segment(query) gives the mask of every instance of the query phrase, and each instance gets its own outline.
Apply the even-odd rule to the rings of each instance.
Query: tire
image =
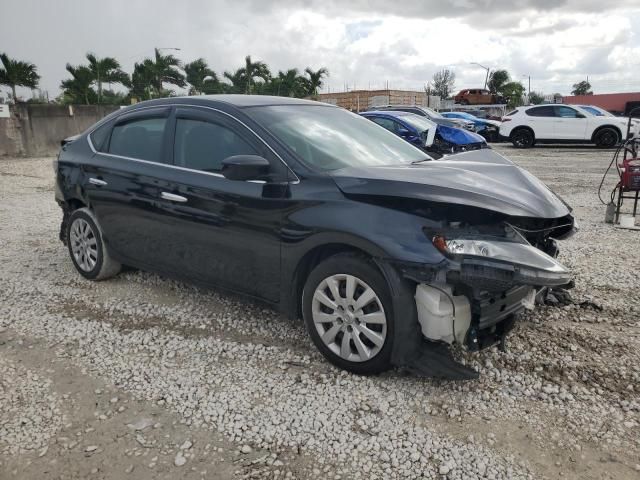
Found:
[[[533,133],[530,129],[520,128],[510,134],[510,139],[515,148],[531,148],[535,143],[535,138]]]
[[[597,132],[594,136],[594,142],[598,148],[611,148],[615,146],[619,141],[620,137],[616,129],[609,127],[604,127]]]
[[[338,367],[353,373],[365,375],[380,373],[391,368],[390,359],[394,335],[394,321],[391,296],[385,279],[371,261],[367,260],[364,256],[352,253],[341,253],[328,258],[314,268],[308,277],[302,293],[302,311],[307,330],[314,344],[327,360]]]
[[[111,258],[104,243],[101,231],[93,214],[88,208],[82,208],[72,212],[69,218],[66,234],[67,245],[71,259],[77,271],[85,278],[91,280],[102,280],[110,278],[116,275],[120,272],[122,265]]]
[[[462,99],[460,102],[460,104],[465,105],[469,105],[470,103],[468,99]]]

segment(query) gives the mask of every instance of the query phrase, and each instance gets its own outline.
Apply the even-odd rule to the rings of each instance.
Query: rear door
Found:
[[[167,129],[171,107],[153,107],[125,114],[108,124],[102,126],[90,134],[89,138],[96,153],[83,167],[83,187],[102,230],[105,242],[113,253],[123,262],[134,264],[152,264],[160,247],[158,238],[155,234],[157,214],[158,187],[170,161],[165,146],[168,140]]]
[[[555,122],[556,121],[554,106],[552,105],[545,105],[527,109],[522,117],[524,124],[530,126],[534,131],[535,137],[538,139],[556,139]]]
[[[587,118],[575,109],[571,107],[563,105],[558,105],[554,107],[556,116],[555,123],[555,138],[565,140],[585,140],[586,131],[588,122]]]
[[[177,107],[175,113],[172,140],[173,171],[161,180],[159,207],[162,219],[159,233],[162,240],[166,268],[175,273],[273,301],[279,300],[280,278],[280,226],[289,203],[286,197],[290,172],[278,157],[252,132],[239,121],[222,112],[200,107]],[[265,178],[254,181],[235,181],[224,178],[221,173],[222,162],[227,156],[244,155],[261,155],[271,163],[270,172]]]

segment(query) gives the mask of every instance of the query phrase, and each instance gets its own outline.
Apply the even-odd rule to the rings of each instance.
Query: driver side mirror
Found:
[[[400,127],[397,132],[400,137],[406,138],[410,136],[411,136],[411,132],[407,129],[402,127]]]
[[[256,180],[268,173],[270,164],[265,158],[255,155],[236,155],[227,158],[222,161],[222,167],[221,172],[224,177],[230,180],[244,181],[251,180]]]

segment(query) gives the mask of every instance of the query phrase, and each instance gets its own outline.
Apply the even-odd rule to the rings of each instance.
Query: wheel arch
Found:
[[[533,136],[535,141],[536,137],[535,132],[530,126],[526,125],[519,125],[511,129],[509,136],[510,140],[511,139],[514,133],[520,130],[528,130]]]
[[[59,239],[63,242],[64,245],[67,245],[66,232],[67,227],[68,229],[69,218],[72,213],[76,210],[83,208],[90,208],[88,204],[82,199],[77,197],[70,197],[58,202],[62,208],[63,212],[63,216],[62,221],[60,227],[59,235]]]
[[[591,141],[595,143],[595,139],[599,132],[606,128],[610,128],[616,131],[618,135],[619,141],[623,139],[623,137],[622,132],[618,126],[610,124],[605,124],[607,125],[602,125],[597,127],[594,131],[591,137]]]
[[[296,263],[289,281],[284,286],[283,296],[286,302],[286,314],[291,319],[295,319],[302,318],[302,292],[306,281],[312,270],[324,260],[334,255],[341,253],[353,253],[371,260],[373,265],[384,277],[384,272],[380,270],[379,266],[373,259],[379,256],[379,252],[377,248],[373,248],[352,242],[341,240],[315,245],[303,254]]]

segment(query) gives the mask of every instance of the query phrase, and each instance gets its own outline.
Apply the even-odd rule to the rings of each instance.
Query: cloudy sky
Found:
[[[383,87],[387,81],[392,88],[421,89],[437,70],[446,67],[456,72],[456,89],[483,86],[485,71],[471,63],[476,62],[493,69],[506,68],[514,78],[526,84],[529,75],[533,91],[569,93],[572,84],[588,77],[596,93],[640,90],[640,0],[450,0],[353,0],[349,1],[325,0],[212,0],[204,1],[146,0],[70,1],[3,0],[0,6],[0,51],[36,64],[42,77],[41,86],[52,96],[59,94],[59,82],[66,77],[65,63],[80,64],[89,50],[100,56],[115,56],[130,73],[135,62],[153,54],[153,47],[179,47],[177,54],[184,62],[203,57],[218,73],[240,67],[246,54],[266,62],[273,71],[295,67],[329,68],[330,76],[324,90],[342,91],[347,83],[350,88]]]

